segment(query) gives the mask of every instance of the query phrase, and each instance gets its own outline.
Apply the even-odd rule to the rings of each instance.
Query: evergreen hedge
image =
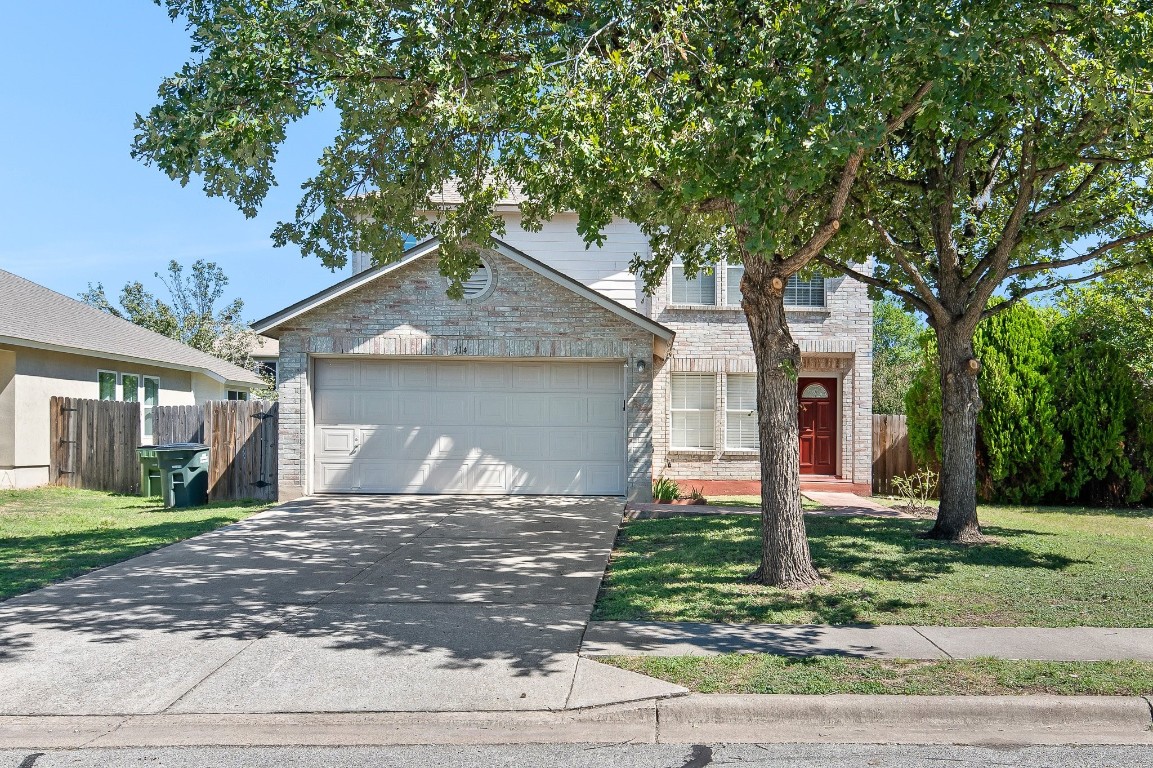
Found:
[[[1153,500],[1153,400],[1120,350],[1094,335],[1093,324],[1075,316],[1057,317],[1023,302],[982,322],[975,337],[975,354],[982,364],[978,383],[983,406],[978,418],[977,452],[978,492],[982,500],[1011,503],[1080,502],[1099,504],[1134,504]],[[918,461],[931,467],[939,464],[941,417],[941,398],[933,336],[925,335],[923,363],[906,398],[910,444]]]

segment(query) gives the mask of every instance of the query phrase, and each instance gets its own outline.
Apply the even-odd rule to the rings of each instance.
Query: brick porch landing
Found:
[[[700,489],[706,498],[713,496],[759,495],[761,485],[759,480],[677,480],[682,492],[686,494],[693,488]],[[872,488],[869,484],[856,483],[836,477],[816,476],[801,476],[800,487],[802,491],[849,493],[861,496],[872,496]]]

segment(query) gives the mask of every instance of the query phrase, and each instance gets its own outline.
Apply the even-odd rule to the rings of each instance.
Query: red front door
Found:
[[[836,429],[836,411],[834,399],[836,391],[836,380],[827,378],[800,378],[798,382],[799,416],[800,474],[834,475],[835,471]]]

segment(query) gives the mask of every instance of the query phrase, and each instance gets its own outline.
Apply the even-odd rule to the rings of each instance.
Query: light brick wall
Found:
[[[308,492],[309,426],[311,422],[310,361],[315,355],[432,356],[463,356],[493,358],[546,358],[618,360],[626,367],[626,481],[628,498],[638,501],[651,500],[652,454],[652,334],[513,261],[489,251],[485,257],[494,275],[494,290],[476,300],[454,301],[445,296],[446,283],[438,272],[435,252],[295,319],[282,329],[280,344],[280,489],[282,498],[293,498]],[[638,372],[637,360],[645,361],[645,371]]]
[[[756,452],[725,450],[725,380],[729,373],[751,373],[756,371],[750,333],[740,306],[682,307],[670,305],[668,288],[664,285],[649,301],[649,315],[677,333],[669,358],[657,369],[653,386],[654,417],[653,436],[655,474],[681,480],[757,480],[761,476]],[[871,484],[872,442],[872,305],[864,285],[845,277],[827,279],[826,307],[812,309],[788,308],[789,328],[803,351],[801,375],[836,378],[839,395],[838,439],[840,448],[837,472],[843,478],[859,484]],[[714,449],[703,451],[672,451],[670,445],[669,377],[675,371],[702,371],[716,374],[716,409]],[[725,297],[725,269],[717,273],[718,296]]]

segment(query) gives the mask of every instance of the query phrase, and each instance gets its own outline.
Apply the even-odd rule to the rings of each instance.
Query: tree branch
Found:
[[[813,259],[818,263],[840,272],[851,278],[863,283],[896,295],[907,301],[930,317],[934,314],[930,305],[917,295],[906,290],[895,283],[855,270],[824,255],[820,254]]]
[[[1032,274],[1038,272],[1083,264],[1120,247],[1153,238],[1153,230],[1147,230],[1142,232],[1113,240],[1098,247],[1082,255],[1049,261],[1020,265],[1007,270],[1005,277]]]

